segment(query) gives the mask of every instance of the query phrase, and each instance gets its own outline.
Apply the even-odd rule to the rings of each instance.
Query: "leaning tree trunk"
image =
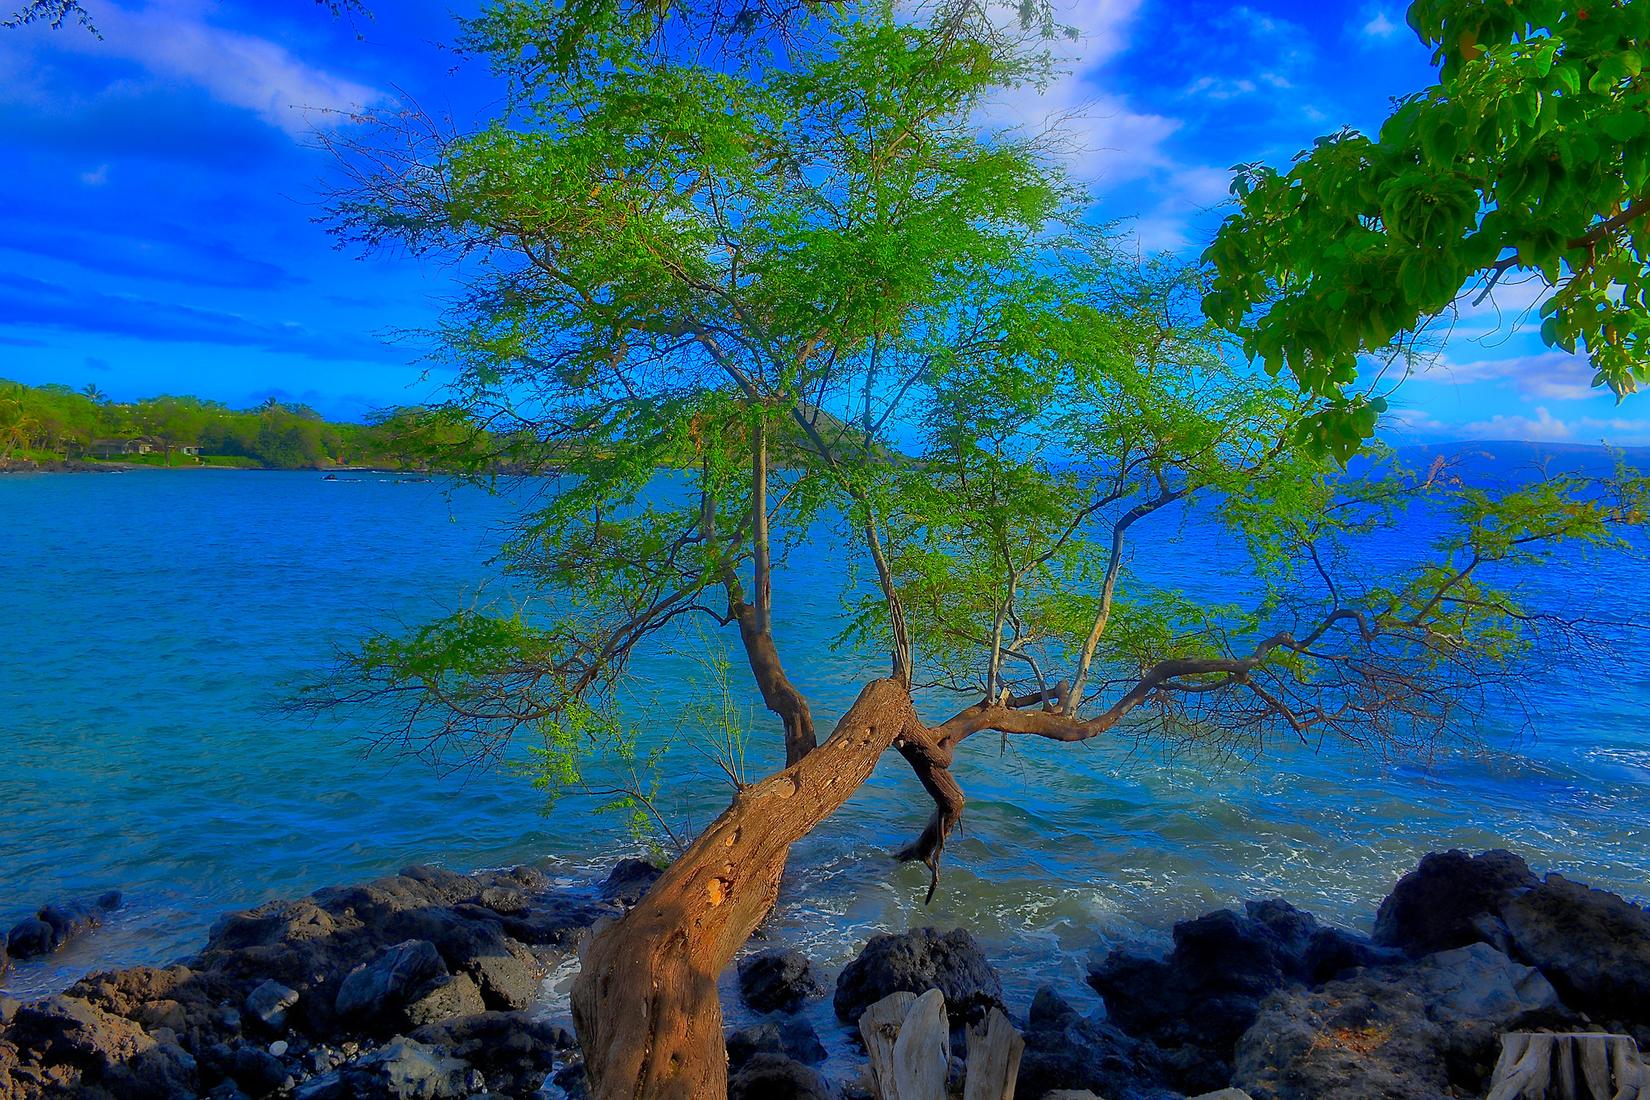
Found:
[[[844,803],[871,773],[882,753],[908,730],[920,728],[907,690],[893,679],[869,683],[827,741],[797,763],[737,793],[732,805],[670,866],[629,914],[592,936],[572,993],[572,1009],[594,1100],[719,1100],[726,1096],[727,1064],[717,978],[774,905],[789,848]]]

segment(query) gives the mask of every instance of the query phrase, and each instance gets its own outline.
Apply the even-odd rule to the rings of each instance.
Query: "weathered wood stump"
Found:
[[[1628,1036],[1597,1033],[1540,1033],[1516,1032],[1502,1036],[1502,1052],[1494,1071],[1487,1100],[1650,1100],[1650,1077],[1634,1039]]]
[[[967,1065],[963,1100],[1014,1100],[1016,1081],[1025,1043],[1008,1018],[998,1009],[992,1008],[985,1020],[970,1027],[968,1032]]]
[[[873,1085],[879,1100],[945,1100],[950,1046],[950,1030],[943,995],[937,988],[920,995],[898,991],[868,1007],[858,1024],[867,1049]],[[1024,1042],[1002,1011],[993,1008],[985,1019],[969,1028],[967,1067],[963,1095],[964,1100],[1012,1100]]]

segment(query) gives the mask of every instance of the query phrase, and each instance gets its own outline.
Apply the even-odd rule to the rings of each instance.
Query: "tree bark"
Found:
[[[676,860],[630,913],[592,936],[572,994],[573,1017],[583,1050],[591,1097],[598,1100],[724,1100],[728,1069],[716,979],[774,905],[790,846],[834,812],[868,778],[883,752],[905,733],[922,729],[905,686],[890,679],[869,683],[824,744],[794,765],[736,794],[733,804]]]
[[[785,735],[787,767],[796,764],[816,748],[816,735],[808,701],[791,681],[783,668],[771,632],[760,627],[759,613],[753,605],[739,601],[732,607],[753,676],[766,706],[781,719]]]

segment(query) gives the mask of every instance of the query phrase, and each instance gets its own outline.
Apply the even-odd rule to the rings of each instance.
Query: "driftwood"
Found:
[[[879,1100],[945,1100],[950,1047],[950,1029],[942,992],[933,988],[919,997],[907,992],[896,992],[870,1006],[861,1017],[859,1027],[866,1046],[874,1090]],[[993,1008],[984,1021],[969,1028],[967,1069],[963,1094],[964,1100],[1012,1100],[1024,1043],[1003,1012]]]
[[[939,989],[930,989],[917,998],[905,1016],[893,1049],[894,1092],[884,1100],[945,1100],[947,1072],[949,1065],[949,1024],[943,995]]]
[[[999,1009],[993,1008],[983,1022],[971,1026],[968,1031],[967,1066],[963,1100],[1014,1100],[1015,1085],[1025,1042],[1008,1019]]]
[[[933,988],[919,997],[909,992],[896,992],[870,1006],[861,1017],[859,1028],[867,1048],[873,1083],[879,1100],[944,1100],[949,1054],[949,1026],[942,992]]]
[[[1627,1036],[1596,1033],[1540,1033],[1516,1032],[1502,1036],[1502,1052],[1493,1073],[1487,1100],[1650,1100],[1650,1077],[1634,1039]]]
[[[895,1100],[894,1048],[906,1016],[917,997],[909,992],[901,991],[889,995],[868,1007],[860,1019],[859,1029],[867,1050],[873,1084],[880,1100]]]

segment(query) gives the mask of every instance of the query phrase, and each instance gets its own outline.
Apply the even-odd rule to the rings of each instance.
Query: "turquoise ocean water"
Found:
[[[94,967],[170,960],[191,950],[220,911],[430,860],[463,869],[533,861],[570,880],[590,876],[636,846],[619,821],[575,797],[548,814],[525,780],[505,774],[439,776],[421,762],[365,753],[364,728],[345,714],[314,727],[281,714],[277,704],[338,645],[389,619],[415,622],[467,599],[492,572],[487,562],[510,499],[377,475],[329,483],[316,473],[144,472],[94,476],[14,475],[0,481],[0,921],[9,924],[49,899],[119,887],[128,901],[113,923],[47,961],[16,966],[0,987],[22,995],[53,988]],[[957,768],[970,802],[937,899],[924,910],[925,869],[895,866],[886,854],[915,835],[929,808],[900,760],[891,757],[842,813],[797,847],[773,935],[836,965],[873,932],[921,923],[970,926],[1002,967],[1013,1001],[1046,980],[1076,990],[1090,953],[1243,897],[1282,895],[1336,922],[1365,926],[1381,894],[1428,849],[1509,845],[1547,866],[1641,899],[1650,894],[1650,645],[1639,631],[1610,630],[1614,651],[1599,664],[1532,669],[1528,733],[1512,711],[1491,716],[1484,751],[1417,762],[1375,761],[1346,750],[1281,746],[1262,760],[1214,762],[1111,739],[1077,747],[972,739]],[[840,601],[803,554],[777,583],[779,644],[825,730],[876,666],[828,651]],[[1142,536],[1138,567],[1212,596],[1242,591],[1243,556],[1191,517]],[[1650,617],[1650,568],[1566,558],[1536,578],[1544,601],[1619,618]],[[673,775],[705,777],[665,807],[678,820],[705,822],[727,801],[717,768],[685,732],[670,725]],[[644,690],[651,719],[698,691],[689,659],[653,663]],[[762,772],[781,755],[757,703],[749,771]]]

